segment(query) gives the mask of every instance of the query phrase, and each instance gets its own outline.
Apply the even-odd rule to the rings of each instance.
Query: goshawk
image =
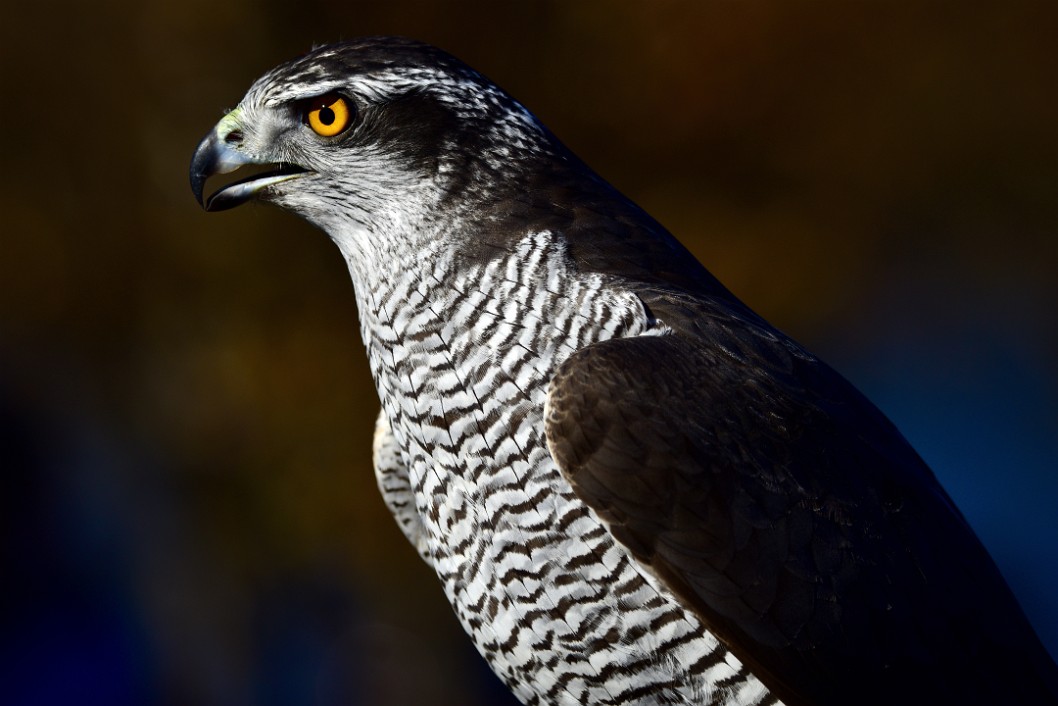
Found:
[[[580,161],[524,107],[484,77],[441,50],[407,40],[374,37],[322,47],[267,72],[201,142],[191,163],[191,188],[208,211],[227,209],[254,198],[289,209],[323,229],[338,246],[353,278],[362,334],[382,408],[375,428],[374,461],[382,495],[412,545],[437,574],[461,624],[496,672],[525,704],[1058,704],[1058,672],[987,553],[931,472],[891,423],[841,376],[738,301],[664,228]],[[226,184],[203,201],[205,180],[246,165],[267,165],[245,179]]]

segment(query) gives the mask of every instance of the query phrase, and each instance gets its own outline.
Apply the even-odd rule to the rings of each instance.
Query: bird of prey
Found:
[[[840,375],[737,300],[665,229],[577,158],[522,105],[477,72],[437,48],[400,38],[369,38],[320,47],[265,74],[200,143],[191,163],[191,189],[207,210],[218,211],[255,199],[291,210],[327,232],[346,260],[354,285],[361,330],[380,403],[373,460],[381,493],[407,538],[436,573],[456,615],[482,655],[524,704],[1057,704],[1058,672],[983,546],[926,465],[882,413]],[[254,172],[203,197],[206,179],[251,165]]]

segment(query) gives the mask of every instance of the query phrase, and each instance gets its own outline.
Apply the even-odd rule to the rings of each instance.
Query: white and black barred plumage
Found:
[[[925,465],[886,419],[841,377],[743,306],[661,227],[578,160],[523,107],[486,79],[437,48],[383,37],[319,48],[266,74],[201,143],[192,163],[192,187],[200,201],[207,177],[248,164],[272,164],[273,170],[219,189],[205,204],[214,211],[257,197],[292,210],[324,229],[342,250],[354,282],[363,338],[382,406],[373,449],[379,488],[406,536],[436,572],[458,617],[485,658],[525,704],[1058,704],[1058,674],[989,557]],[[306,108],[322,95],[339,96],[353,107],[350,126],[324,138],[306,126]]]

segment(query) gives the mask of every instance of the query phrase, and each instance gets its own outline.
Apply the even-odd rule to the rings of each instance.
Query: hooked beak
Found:
[[[220,211],[235,207],[247,201],[266,187],[295,178],[310,171],[296,165],[288,163],[271,163],[257,159],[238,148],[243,139],[242,133],[238,128],[238,109],[226,116],[218,124],[199,144],[192,158],[190,169],[190,185],[195,198],[206,211]],[[242,167],[251,165],[262,167],[249,176],[232,182],[213,192],[208,198],[204,198],[204,188],[207,180],[212,176],[232,173]]]

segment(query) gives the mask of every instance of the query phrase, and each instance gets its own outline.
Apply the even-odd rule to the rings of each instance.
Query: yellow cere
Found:
[[[351,112],[347,102],[344,98],[334,95],[326,95],[313,102],[312,106],[307,115],[307,121],[312,130],[321,136],[330,137],[338,134],[348,127],[351,120]]]

